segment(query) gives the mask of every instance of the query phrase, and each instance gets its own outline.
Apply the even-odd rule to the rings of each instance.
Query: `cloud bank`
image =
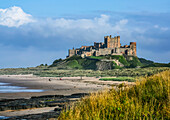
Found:
[[[162,15],[151,15],[146,18],[146,16],[142,14],[134,15],[123,15],[120,17],[115,17],[115,14],[103,14],[97,15],[92,18],[87,18],[89,17],[79,19],[75,18],[74,19],[58,18],[37,18],[30,15],[26,13],[19,7],[12,7],[5,9],[0,9],[0,48],[0,56],[3,56],[0,62],[0,67],[19,67],[34,66],[38,65],[42,63],[46,63],[50,64],[54,60],[61,57],[64,58],[67,54],[67,50],[73,47],[79,47],[82,45],[91,45],[94,41],[103,42],[104,35],[121,35],[121,44],[129,44],[129,42],[133,41],[137,42],[137,56],[145,58],[160,62],[169,62],[170,56],[169,54],[170,52],[169,46],[170,42],[169,40],[170,36],[169,34],[170,30],[170,23],[164,19],[170,18],[169,14],[165,17],[161,14]],[[162,19],[156,22],[155,16]]]
[[[19,27],[19,26],[33,22],[34,22],[34,21],[31,15],[25,13],[20,7],[14,7],[16,6],[5,9],[0,9],[0,25],[2,25],[10,27]]]

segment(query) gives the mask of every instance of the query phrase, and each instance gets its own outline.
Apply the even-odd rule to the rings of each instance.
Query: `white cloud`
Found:
[[[120,25],[124,25],[128,23],[128,20],[126,19],[122,19],[124,20],[120,20],[119,23]]]
[[[128,23],[128,19],[123,19],[119,21],[115,21],[112,25],[109,20],[110,20],[110,16],[102,14],[100,17],[96,17],[92,19],[68,19],[62,18],[54,19],[50,18],[44,19],[36,19],[37,22],[34,21],[36,20],[29,14],[26,13],[19,7],[14,6],[6,9],[0,9],[0,25],[2,25],[10,27],[19,27],[22,25],[34,22],[36,23],[30,24],[29,28],[22,27],[23,31],[28,31],[28,33],[31,31],[35,31],[36,33],[45,37],[56,36],[63,36],[69,38],[74,38],[78,36],[83,39],[89,41],[98,39],[103,38],[104,35],[115,34],[118,32],[125,31],[125,27],[124,26]]]
[[[163,31],[166,31],[170,29],[167,27],[161,27],[162,32]]]
[[[100,40],[102,39],[104,35],[108,35],[110,34],[114,35],[118,32],[124,31],[125,30],[125,26],[128,22],[128,20],[127,19],[123,19],[119,21],[113,21],[113,24],[110,23],[110,16],[102,14],[100,17],[96,17],[92,19],[67,19],[63,18],[53,19],[49,18],[45,20],[38,20],[40,21],[35,24],[32,24],[32,30],[34,30],[40,34],[45,37],[56,36],[61,36],[69,38],[72,38],[79,37],[83,39],[88,41]]]
[[[154,28],[159,28],[159,25],[154,25]]]
[[[18,27],[25,24],[32,22],[36,21],[34,20],[33,20],[32,16],[30,14],[26,14],[20,7],[13,6],[15,7],[11,7],[6,9],[0,9],[0,25],[11,27]]]
[[[170,29],[167,27],[161,27],[158,25],[154,25],[154,28],[159,29],[163,31],[166,31]]]
[[[117,24],[113,27],[116,32],[122,32],[127,30],[125,26],[128,22],[128,20],[127,19],[123,19],[121,20],[115,23]]]

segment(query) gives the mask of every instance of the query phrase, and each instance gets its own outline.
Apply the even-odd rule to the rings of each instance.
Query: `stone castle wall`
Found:
[[[70,57],[74,55],[78,55],[83,57],[92,56],[109,55],[122,55],[126,54],[124,55],[136,56],[136,42],[130,42],[130,45],[121,46],[120,41],[120,36],[115,36],[117,37],[112,38],[111,34],[110,36],[105,36],[104,39],[104,43],[96,43],[95,41],[94,46],[83,46],[80,48],[76,49],[72,48],[74,49],[69,49],[69,53],[68,57]]]

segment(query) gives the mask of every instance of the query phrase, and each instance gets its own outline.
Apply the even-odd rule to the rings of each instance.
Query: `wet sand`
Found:
[[[42,108],[34,108],[30,109],[16,110],[11,110],[3,111],[1,112],[0,110],[0,116],[12,117],[13,116],[20,116],[32,114],[37,114],[47,112],[53,111],[56,107],[44,107]]]

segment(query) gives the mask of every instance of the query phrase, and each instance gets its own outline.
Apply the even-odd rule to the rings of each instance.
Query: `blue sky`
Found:
[[[133,41],[137,41],[137,56],[152,60],[156,62],[170,62],[170,47],[169,49],[170,39],[170,4],[170,0],[143,0],[139,1],[135,0],[82,0],[20,0],[0,0],[0,57],[1,55],[0,64],[0,68],[17,67],[26,67],[35,66],[44,63],[51,64],[56,58],[64,58],[67,54],[68,49],[74,47],[79,47],[82,45],[90,45],[97,41],[103,42],[103,36],[112,34],[112,36],[117,35],[118,31],[121,38],[121,42],[123,45]]]
[[[1,2],[0,6],[1,8],[5,8],[13,6],[18,6],[22,8],[25,12],[29,13],[34,16],[53,17],[61,16],[65,14],[73,14],[90,13],[94,11],[100,10],[101,11],[108,11],[127,12],[159,12],[157,13],[164,12],[169,12],[170,10],[169,6],[170,2],[169,0],[139,0],[141,1],[133,0],[1,0],[0,2]]]

